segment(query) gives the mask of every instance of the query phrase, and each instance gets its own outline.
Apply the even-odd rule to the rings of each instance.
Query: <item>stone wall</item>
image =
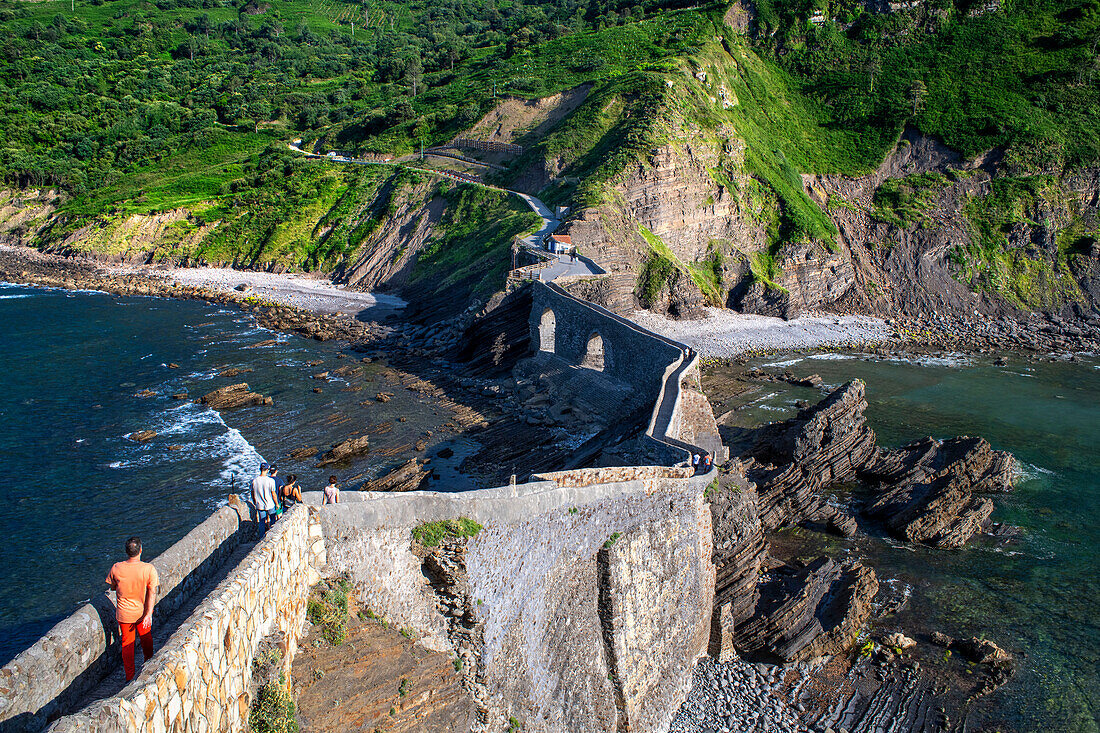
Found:
[[[680,345],[656,335],[600,307],[573,297],[560,288],[535,281],[533,287],[530,325],[532,343],[538,350],[551,352],[572,365],[584,365],[591,338],[595,335],[601,336],[603,348],[603,373],[612,378],[631,385],[639,392],[639,397],[651,401],[657,398],[665,367],[681,358],[683,350]],[[540,329],[544,315],[549,311],[553,314],[553,336],[549,337],[547,328]]]
[[[329,550],[329,572],[347,573],[358,588],[363,604],[392,624],[415,631],[427,648],[450,651],[463,660],[465,681],[482,708],[486,731],[504,730],[513,716],[529,731],[665,731],[688,690],[694,663],[707,649],[714,584],[711,515],[701,492],[712,476],[672,477],[653,474],[632,480],[595,483],[596,475],[583,471],[571,478],[555,473],[554,480],[459,494],[425,492],[348,494],[346,503],[322,507],[319,514]],[[431,567],[411,531],[421,523],[467,516],[485,526],[476,536],[462,543],[445,543]],[[437,566],[458,568],[443,582],[431,569]]]
[[[0,669],[0,731],[40,731],[52,720],[69,712],[121,662],[118,650],[113,593],[95,594],[91,601],[57,624],[36,643]],[[154,621],[160,624],[189,599],[193,592],[211,577],[253,528],[245,507],[236,503],[233,496],[230,506],[221,508],[163,553],[150,561],[159,571],[161,600],[155,606]]]
[[[556,285],[536,282],[532,284],[532,303],[529,325],[532,343],[539,353],[552,355],[574,367],[593,370],[622,386],[632,395],[632,403],[651,403],[653,411],[646,434],[656,442],[653,454],[654,463],[670,464],[686,461],[697,448],[680,440],[681,384],[698,372],[698,357],[684,345],[656,334],[602,307],[577,298]],[[601,364],[599,369],[593,369],[593,362]],[[574,386],[577,379],[567,383]],[[593,357],[598,350],[599,360]]]
[[[262,638],[274,633],[281,634],[285,664],[289,665],[304,625],[309,586],[317,577],[310,569],[325,559],[320,527],[313,516],[317,509],[299,505],[286,514],[228,577],[202,602],[168,642],[118,696],[91,705],[76,714],[60,719],[49,729],[51,733],[72,733],[92,731],[239,731],[247,728],[253,656]]]

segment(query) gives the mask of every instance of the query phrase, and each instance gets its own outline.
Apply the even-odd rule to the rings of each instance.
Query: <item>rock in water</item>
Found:
[[[843,564],[822,556],[805,567],[785,566],[776,571],[772,579],[760,586],[761,595],[753,616],[735,627],[732,633],[732,639],[738,650],[745,654],[762,658],[774,657],[785,661],[802,661],[847,651],[871,613],[871,601],[879,590],[874,570],[859,563]]]
[[[853,528],[842,518],[833,519],[838,510],[827,505],[820,495],[820,490],[832,484],[854,480],[858,469],[875,453],[875,434],[867,425],[863,412],[867,407],[864,382],[853,380],[830,394],[816,406],[801,411],[794,419],[762,426],[754,436],[753,446],[741,457],[752,459],[747,468],[747,477],[758,485],[760,522],[766,530],[808,519],[830,523],[844,534]]]
[[[223,410],[256,405],[273,405],[273,398],[249,391],[248,383],[239,383],[215,390],[199,398],[196,402],[210,407],[216,410]]]
[[[157,432],[152,430],[142,430],[131,433],[127,437],[131,440],[141,443],[149,441],[157,436]]]
[[[903,650],[909,649],[917,644],[915,640],[899,632],[895,632],[885,637],[884,642],[886,645],[896,649]]]
[[[901,539],[944,548],[960,547],[983,528],[993,510],[992,501],[975,493],[1005,492],[1012,488],[1012,457],[1008,452],[996,451],[982,438],[960,437],[944,441],[925,438],[893,451],[882,451],[860,471],[861,478],[879,487],[880,494],[865,508],[865,514],[883,520],[891,532]]]
[[[351,438],[333,446],[321,456],[322,460],[317,465],[318,468],[322,467],[342,461],[348,460],[354,457],[362,455],[369,451],[369,436],[358,436],[360,437]]]
[[[432,472],[424,468],[418,459],[413,458],[384,475],[365,484],[361,490],[368,491],[398,492],[418,490],[425,488],[425,484]]]

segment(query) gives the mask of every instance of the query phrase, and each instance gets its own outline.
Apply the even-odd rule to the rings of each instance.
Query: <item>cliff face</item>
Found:
[[[711,514],[698,486],[681,487],[672,479],[583,486],[583,491],[499,489],[472,498],[375,494],[369,501],[350,501],[322,515],[326,536],[340,537],[329,555],[330,569],[346,572],[361,589],[364,604],[397,625],[417,631],[424,646],[454,653],[466,688],[477,705],[477,730],[504,731],[513,717],[529,731],[665,731],[688,690],[695,661],[706,650],[714,587]],[[436,547],[421,547],[410,530],[429,516],[479,516],[487,525],[472,538],[446,538]]]
[[[766,71],[748,48],[726,38],[721,48],[707,48],[681,65],[682,76],[669,75],[662,109],[653,115],[668,118],[650,136],[652,148],[634,158],[603,185],[601,199],[586,192],[564,229],[578,246],[610,272],[600,283],[574,284],[575,292],[621,312],[640,306],[678,318],[695,317],[704,304],[786,317],[818,309],[918,318],[941,316],[974,323],[974,315],[1018,318],[1029,311],[1081,319],[1100,309],[1100,171],[1021,169],[994,150],[972,160],[915,131],[906,131],[877,167],[864,175],[797,174],[782,149],[805,169],[815,167],[815,151],[802,140],[784,140],[783,134],[808,134],[780,113],[766,134],[752,127],[761,121],[745,110],[765,104],[751,82]],[[770,154],[779,158],[778,170],[760,162]]]
[[[51,237],[51,232],[58,223],[57,211],[63,197],[60,192],[46,189],[0,190],[0,243],[21,246],[40,246],[46,239],[51,243],[43,249],[49,252],[64,255],[84,255],[111,262],[145,262],[166,260],[186,263],[199,244],[216,228],[217,224],[201,222],[188,209],[175,209],[151,215],[133,214],[117,218],[100,217],[75,230],[58,237]]]

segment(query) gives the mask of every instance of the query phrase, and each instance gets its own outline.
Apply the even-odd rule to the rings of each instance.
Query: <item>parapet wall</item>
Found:
[[[251,697],[252,661],[261,640],[272,633],[281,633],[284,662],[288,670],[304,625],[309,588],[316,575],[309,570],[324,561],[321,531],[310,507],[299,505],[286,514],[251,552],[197,608],[141,673],[117,696],[88,706],[78,713],[61,719],[49,729],[51,733],[74,733],[92,731],[238,731],[246,729]]]
[[[122,665],[116,641],[118,633],[112,593],[102,593],[57,624],[36,643],[0,669],[0,732],[42,730],[49,722],[69,712],[115,668]],[[155,606],[154,621],[159,624],[184,604],[221,566],[253,526],[247,519],[247,509],[240,504],[221,508],[163,553],[150,561],[159,571],[161,600]]]
[[[702,491],[713,476],[667,476],[660,472],[683,473],[687,470],[647,467],[644,477],[601,483],[611,477],[586,471],[552,474],[553,480],[458,494],[428,492],[347,494],[344,504],[323,506],[319,513],[329,551],[329,573],[347,573],[359,590],[362,603],[394,625],[413,630],[426,647],[453,652],[492,730],[504,730],[513,716],[527,732],[576,731],[665,732],[688,691],[695,662],[707,649],[715,576],[710,512]],[[430,550],[413,541],[413,529],[424,523],[460,517],[472,519],[485,527],[465,543]]]

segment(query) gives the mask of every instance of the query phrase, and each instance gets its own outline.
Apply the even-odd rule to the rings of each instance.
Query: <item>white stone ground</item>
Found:
[[[167,277],[181,284],[198,287],[203,286],[224,291],[232,291],[238,286],[244,284],[251,286],[253,294],[261,298],[321,313],[345,313],[353,316],[369,308],[380,318],[404,308],[405,302],[396,296],[347,290],[333,284],[330,280],[304,274],[281,274],[234,270],[226,268],[168,268],[121,267],[116,269],[120,272],[143,272],[147,274]]]
[[[893,337],[894,329],[881,319],[863,316],[807,315],[788,321],[776,317],[742,314],[730,310],[707,308],[707,317],[699,320],[675,321],[645,310],[635,311],[630,317],[642,326],[690,346],[705,358],[734,358],[747,352],[800,350],[823,347],[857,346],[888,341]]]

